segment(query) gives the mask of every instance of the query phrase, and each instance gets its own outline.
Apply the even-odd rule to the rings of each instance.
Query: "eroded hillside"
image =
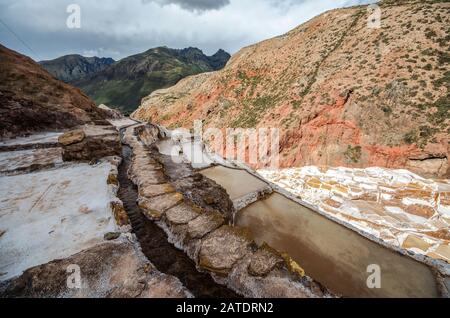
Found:
[[[172,49],[165,47],[159,47],[123,59],[100,71],[85,77],[72,83],[83,90],[98,104],[106,104],[127,113],[131,113],[139,106],[141,99],[156,90],[174,85],[181,79],[187,76],[221,69],[231,56],[222,50],[211,56],[207,56],[200,50],[196,48],[187,48],[182,50]]]
[[[60,80],[69,83],[76,81],[103,70],[116,62],[111,58],[85,57],[76,54],[72,55],[68,55],[52,60],[42,61],[38,63],[51,74]]]
[[[277,127],[281,129],[281,163],[283,167],[315,165],[363,167],[371,166],[404,167],[423,175],[444,176],[449,174],[448,156],[449,150],[449,40],[450,3],[443,1],[386,1],[381,3],[381,28],[368,28],[369,10],[364,6],[329,11],[281,36],[244,48],[234,56],[223,70],[187,78],[172,88],[155,92],[144,100],[141,106],[134,114],[134,118],[152,121],[172,127],[191,127],[194,119],[202,119],[206,127],[240,127],[244,128]]]

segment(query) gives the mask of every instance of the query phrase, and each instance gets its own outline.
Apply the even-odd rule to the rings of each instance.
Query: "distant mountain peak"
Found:
[[[201,49],[194,47],[189,47],[181,49],[174,49],[163,45],[122,59],[116,62],[111,59],[94,58],[88,58],[77,55],[66,56],[50,61],[40,62],[44,67],[57,78],[67,81],[80,88],[99,104],[106,104],[119,109],[126,113],[134,110],[139,106],[141,99],[157,89],[170,87],[185,77],[196,74],[218,70],[224,67],[230,58],[229,54],[222,50],[211,56],[207,56]]]

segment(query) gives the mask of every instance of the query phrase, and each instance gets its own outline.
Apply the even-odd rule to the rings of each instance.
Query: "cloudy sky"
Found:
[[[287,32],[298,25],[327,10],[335,8],[377,2],[373,0],[96,0],[0,0],[0,43],[6,46],[29,56],[36,60],[51,59],[67,54],[76,53],[88,56],[94,55],[118,59],[159,46],[178,48],[193,46],[201,49],[208,54],[214,54],[220,47],[233,54],[244,46]],[[67,11],[69,4],[77,4],[81,10],[81,28],[67,28],[67,20],[70,15]]]

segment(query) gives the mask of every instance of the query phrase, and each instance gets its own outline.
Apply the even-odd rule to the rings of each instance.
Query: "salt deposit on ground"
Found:
[[[122,118],[120,119],[114,119],[108,120],[111,124],[119,130],[126,127],[136,124],[137,122],[129,118]]]
[[[0,152],[0,173],[5,173],[12,172],[16,170],[24,170],[32,168],[43,167],[48,167],[55,166],[63,163],[62,156],[62,148],[45,148],[43,149],[35,149],[19,151],[4,152]]]
[[[312,166],[275,171],[271,170],[262,170],[258,171],[263,177],[298,196],[303,200],[318,207],[322,211],[338,218],[380,238],[393,245],[402,247],[416,253],[425,254],[433,258],[450,261],[450,181],[426,179],[421,177],[406,170],[395,170],[380,168],[354,169],[348,168],[322,168]]]
[[[63,259],[104,241],[104,233],[116,231],[116,227],[109,203],[115,199],[112,189],[107,184],[107,179],[113,166],[106,162],[93,166],[86,164],[78,164],[67,167],[28,174],[0,177],[0,191],[2,195],[0,199],[0,280],[5,280],[18,275],[30,267],[46,263],[55,259]]]

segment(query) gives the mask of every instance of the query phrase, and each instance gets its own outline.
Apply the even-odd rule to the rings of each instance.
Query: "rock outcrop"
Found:
[[[118,120],[118,119],[122,119],[124,118],[123,114],[119,111],[111,108],[103,104],[102,104],[97,107],[107,112],[108,116],[109,119]]]
[[[449,76],[448,67],[449,55],[446,45],[448,41],[449,1],[381,1],[381,28],[368,28],[368,19],[373,12],[362,6],[333,10],[325,13],[281,36],[244,48],[233,56],[225,68],[218,72],[197,75],[183,80],[171,88],[155,92],[143,100],[142,105],[131,117],[171,127],[192,128],[193,120],[202,119],[205,128],[250,128],[273,127],[280,129],[280,158],[282,167],[313,165],[361,167],[376,166],[410,169],[426,176],[449,176]]]
[[[97,108],[89,98],[78,89],[56,79],[31,59],[0,45],[0,137],[14,137],[37,131],[52,130],[69,128],[98,120],[103,120],[107,116],[103,110]]]

